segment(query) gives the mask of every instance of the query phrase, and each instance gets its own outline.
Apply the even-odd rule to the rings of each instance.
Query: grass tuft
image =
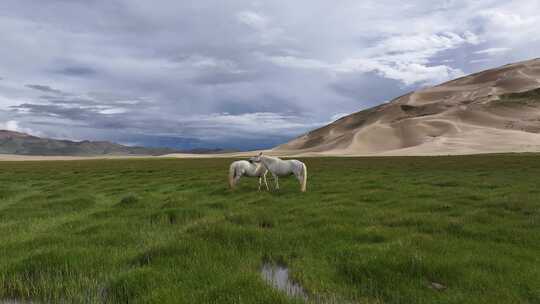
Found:
[[[126,206],[124,207],[132,206],[138,203],[139,201],[139,197],[133,194],[128,194],[120,199],[119,204],[121,206]]]

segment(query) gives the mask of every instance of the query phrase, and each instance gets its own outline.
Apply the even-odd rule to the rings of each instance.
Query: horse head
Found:
[[[253,163],[254,162],[261,162],[262,157],[263,155],[261,151],[258,155],[253,157],[249,158],[249,162]]]

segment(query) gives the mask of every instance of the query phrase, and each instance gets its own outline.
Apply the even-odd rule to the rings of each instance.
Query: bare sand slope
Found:
[[[310,132],[274,149],[273,153],[296,155],[427,155],[509,152],[527,152],[540,151],[540,58],[504,66],[499,68],[485,71],[450,81],[440,85],[404,95],[385,104],[346,116],[328,125]]]

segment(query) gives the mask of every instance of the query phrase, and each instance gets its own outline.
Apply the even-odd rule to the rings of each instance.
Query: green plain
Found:
[[[0,299],[25,299],[37,302],[100,303],[303,303],[301,299],[289,298],[263,281],[259,272],[264,262],[288,265],[293,278],[310,294],[308,302],[367,303],[540,303],[540,154],[434,157],[338,158],[305,158],[308,169],[308,193],[300,193],[298,183],[292,177],[280,179],[281,191],[257,192],[257,179],[243,178],[235,192],[227,188],[227,171],[231,159],[153,159],[17,162],[0,162]]]

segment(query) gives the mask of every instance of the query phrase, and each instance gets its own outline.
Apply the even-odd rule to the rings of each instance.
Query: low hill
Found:
[[[38,137],[23,133],[4,130],[0,130],[0,154],[34,155],[53,156],[51,155],[70,156],[85,156],[108,155],[160,155],[178,152],[175,149],[163,148],[131,147],[105,141],[78,141],[60,140]]]

